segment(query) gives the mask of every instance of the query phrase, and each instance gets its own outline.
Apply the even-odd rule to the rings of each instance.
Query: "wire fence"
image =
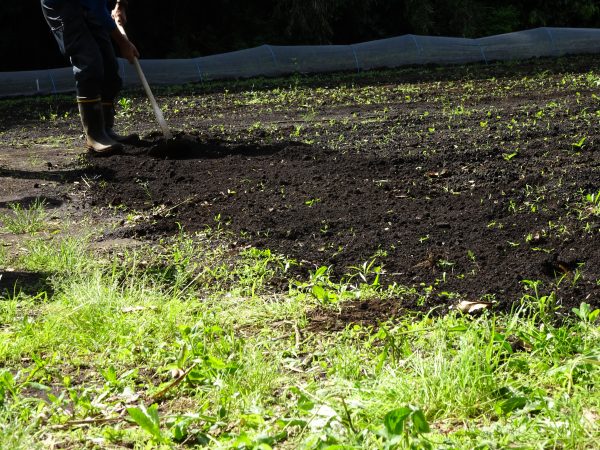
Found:
[[[566,28],[544,28],[535,29],[475,39],[409,35],[349,45],[297,46],[281,46],[263,45],[255,48],[209,56],[187,59],[140,60],[141,65],[150,84],[181,84],[214,80],[246,78],[261,76],[277,76],[299,73],[305,74],[344,71],[361,71],[424,64],[458,64],[500,61],[592,53],[600,53],[600,29]],[[0,73],[0,97],[70,92],[74,90],[74,82],[71,68]],[[120,70],[125,86],[139,85],[135,68],[120,58]]]

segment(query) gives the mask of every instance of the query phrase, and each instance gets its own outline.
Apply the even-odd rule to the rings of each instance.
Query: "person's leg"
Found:
[[[101,87],[101,98],[106,130],[107,135],[118,142],[127,143],[133,143],[139,140],[138,134],[121,135],[114,132],[115,112],[115,100],[122,87],[122,80],[119,74],[119,66],[111,39],[109,34],[100,22],[91,17],[87,18],[88,27],[92,35],[95,40],[102,57],[104,72]]]
[[[88,148],[94,152],[103,154],[112,153],[123,148],[106,134],[101,102],[101,93],[104,76],[104,70],[102,54],[87,24],[86,15],[78,0],[64,0],[54,7],[51,1],[41,0],[42,10],[63,54],[69,58],[73,67],[77,94],[77,100]]]
[[[105,130],[107,135],[112,139],[118,142],[125,144],[134,144],[139,143],[140,139],[139,134],[136,133],[124,134],[117,133],[114,129],[116,112],[115,107],[114,100],[112,101],[102,100],[102,106],[105,124]]]

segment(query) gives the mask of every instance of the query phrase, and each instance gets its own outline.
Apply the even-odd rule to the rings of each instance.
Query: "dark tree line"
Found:
[[[510,0],[503,2],[484,0],[216,0],[212,1],[192,0],[130,0],[128,31],[144,57],[154,58],[199,56],[236,50],[268,43],[278,45],[319,44],[346,44],[395,36],[408,33],[430,35],[477,37],[543,26],[600,27],[600,2],[593,0]],[[44,21],[37,0],[0,2],[0,70],[22,70],[62,66],[67,63],[60,54]]]

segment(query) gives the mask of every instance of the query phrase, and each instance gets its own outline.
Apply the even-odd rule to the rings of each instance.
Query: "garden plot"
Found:
[[[423,307],[447,307],[460,299],[489,301],[505,311],[526,292],[555,293],[558,302],[573,307],[583,300],[597,304],[600,291],[600,156],[600,106],[598,73],[578,67],[528,72],[516,65],[513,73],[502,65],[496,73],[490,68],[479,78],[475,67],[461,77],[451,69],[450,74],[425,72],[423,83],[410,71],[405,82],[402,73],[374,78],[372,84],[352,83],[348,78],[327,86],[309,87],[292,81],[289,88],[271,88],[204,95],[173,95],[164,99],[172,126],[191,131],[194,143],[186,153],[149,157],[144,149],[128,149],[125,155],[89,161],[92,167],[106,173],[89,192],[93,206],[110,206],[153,213],[151,218],[116,231],[116,235],[156,237],[177,232],[179,225],[192,232],[210,227],[231,232],[239,246],[250,245],[284,254],[298,263],[297,270],[306,275],[325,265],[330,276],[405,287],[405,293],[419,298]],[[135,115],[132,123],[143,124]],[[158,138],[148,138],[148,146]]]

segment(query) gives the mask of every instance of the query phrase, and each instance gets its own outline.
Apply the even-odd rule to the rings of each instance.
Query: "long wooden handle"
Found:
[[[173,137],[165,120],[161,110],[158,105],[149,85],[139,62],[138,58],[134,57],[133,63],[148,98],[151,104],[156,118],[165,138],[169,140],[173,138]],[[117,26],[120,32],[126,37],[127,37],[125,30],[121,23],[117,21]]]
[[[172,139],[172,135],[161,111],[152,92],[145,76],[143,72],[140,64],[138,59],[134,57],[134,63],[136,70],[146,92],[148,98],[151,104],[157,120],[165,138],[168,139]]]

